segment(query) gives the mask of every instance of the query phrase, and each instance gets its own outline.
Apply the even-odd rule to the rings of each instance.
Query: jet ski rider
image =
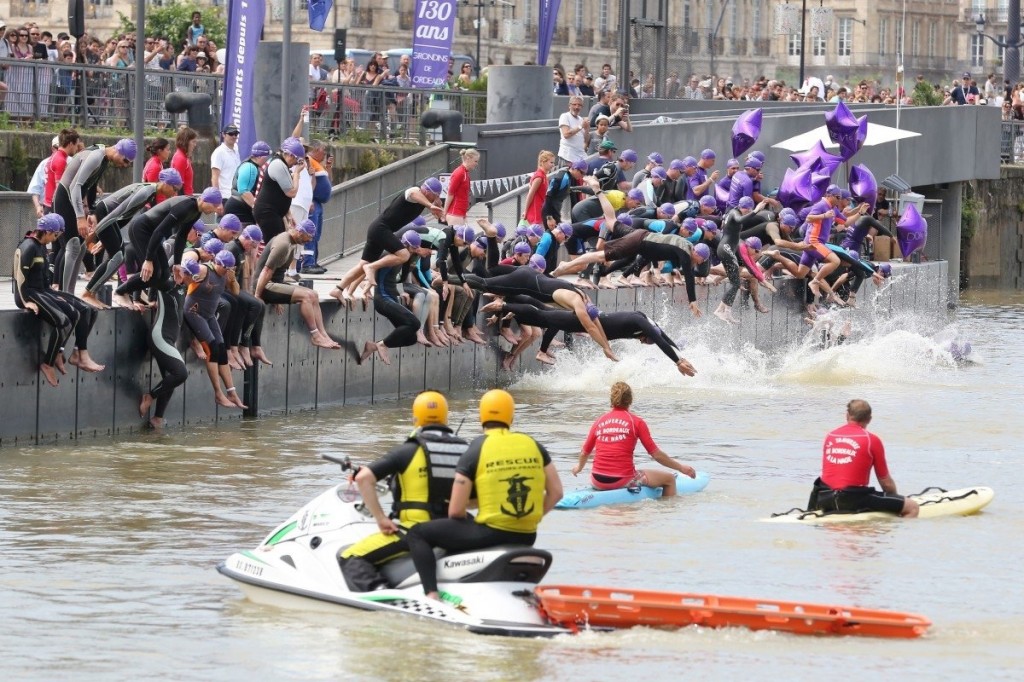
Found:
[[[447,517],[456,464],[468,445],[467,441],[454,435],[448,425],[448,403],[440,392],[426,391],[417,396],[412,407],[414,430],[407,440],[376,461],[360,468],[354,479],[367,509],[373,516],[381,530],[342,550],[339,557],[342,573],[351,591],[364,592],[388,587],[387,582],[378,570],[379,566],[409,551],[404,532],[418,523]],[[376,492],[376,482],[389,476],[393,477],[390,485],[395,502],[391,516],[384,513]]]
[[[484,394],[479,405],[480,419],[484,434],[474,440],[458,462],[447,517],[416,525],[410,531],[406,539],[426,597],[439,599],[434,547],[441,547],[449,551],[462,552],[508,544],[533,546],[537,528],[543,516],[549,512],[562,497],[563,489],[558,473],[545,448],[528,435],[511,431],[515,405],[513,397],[507,391],[496,389]],[[478,512],[475,520],[467,516],[467,507],[474,493],[478,503]]]

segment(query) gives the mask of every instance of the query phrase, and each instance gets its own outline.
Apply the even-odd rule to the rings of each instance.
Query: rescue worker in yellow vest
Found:
[[[491,390],[481,398],[480,418],[484,434],[473,440],[458,462],[447,518],[416,525],[407,535],[407,543],[427,597],[439,599],[434,547],[440,547],[450,552],[461,552],[507,544],[533,546],[539,521],[563,497],[562,483],[546,449],[529,436],[511,431],[514,413],[514,399],[504,390]],[[467,508],[472,497],[477,499],[478,512],[475,520],[467,516]]]
[[[367,509],[373,516],[381,531],[341,550],[339,558],[342,572],[350,589],[361,592],[389,587],[378,569],[382,564],[409,552],[404,533],[418,523],[446,517],[457,463],[468,446],[467,441],[454,435],[448,425],[448,405],[444,395],[429,390],[418,395],[413,404],[412,410],[415,429],[407,440],[376,461],[359,469],[354,479]],[[391,488],[394,504],[390,515],[384,513],[376,492],[376,482],[391,476]]]

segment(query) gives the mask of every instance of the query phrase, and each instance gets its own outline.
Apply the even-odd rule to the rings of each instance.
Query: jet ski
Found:
[[[369,592],[354,592],[348,587],[337,560],[341,549],[379,530],[353,483],[341,483],[320,494],[274,530],[254,549],[234,553],[216,567],[219,572],[235,581],[250,601],[279,607],[324,610],[346,607],[374,611],[390,611],[441,621],[479,634],[536,637],[570,633],[569,629],[550,624],[540,610],[533,591],[550,567],[553,556],[545,550],[524,546],[501,546],[476,551],[438,556],[437,572],[441,601],[426,598],[409,555],[385,564],[381,570],[390,587]],[[346,468],[349,462],[326,456]]]

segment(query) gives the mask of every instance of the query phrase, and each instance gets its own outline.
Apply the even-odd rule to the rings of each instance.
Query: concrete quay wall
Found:
[[[99,374],[83,373],[71,365],[57,388],[48,386],[37,369],[48,330],[30,313],[13,309],[0,312],[0,402],[4,407],[0,425],[0,445],[52,442],[136,432],[146,427],[137,410],[141,393],[159,381],[159,373],[148,352],[146,340],[148,316],[122,309],[101,311],[89,342],[90,354],[107,368]],[[374,359],[359,366],[350,352],[321,350],[312,346],[296,305],[281,315],[267,312],[262,343],[275,365],[234,374],[249,407],[248,417],[295,412],[345,404],[385,401],[411,396],[426,388],[456,392],[506,383],[510,376],[500,371],[500,355],[494,342],[485,347],[467,343],[454,348],[425,348],[419,345],[393,352],[390,367]],[[712,317],[695,323],[688,309],[684,287],[632,288],[594,291],[593,295],[603,312],[641,310],[662,324],[718,324],[739,343],[749,343],[765,350],[787,346],[808,332],[803,320],[803,282],[780,278],[780,294],[762,297],[771,312],[757,315],[751,307],[736,306],[742,323],[729,329]],[[915,265],[894,263],[894,281],[881,292],[875,305],[882,311],[942,312],[947,306],[947,262],[939,261]],[[216,407],[204,365],[190,353],[185,354],[190,379],[177,391],[166,415],[169,428],[243,418],[241,411]],[[359,346],[367,340],[384,338],[391,325],[371,309],[346,311],[330,299],[322,303],[327,332]],[[707,316],[720,301],[721,289],[699,286],[698,301]],[[543,367],[527,351],[515,371],[541,371]]]

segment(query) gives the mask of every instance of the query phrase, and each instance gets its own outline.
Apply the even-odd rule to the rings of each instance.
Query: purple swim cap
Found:
[[[517,226],[515,231],[517,236],[524,237],[528,236],[531,232],[529,225],[521,224]]]
[[[571,224],[567,223],[561,223],[557,225],[557,229],[563,233],[567,238],[572,236],[573,232],[573,228]]]
[[[536,238],[540,238],[544,236],[545,230],[543,226],[539,224],[531,224],[529,227],[529,236],[532,236]]]
[[[749,168],[753,168],[759,170],[763,167],[763,161],[757,158],[753,157],[749,157],[745,163],[745,167]]]
[[[281,151],[292,155],[298,158],[304,158],[305,154],[305,150],[301,140],[295,137],[287,137],[281,144]]]
[[[640,202],[644,202],[644,196],[642,190],[634,188],[629,190],[627,194],[627,199]]]
[[[846,189],[841,189],[840,191],[840,195],[842,199],[847,200],[852,199],[852,195],[850,191]]]
[[[532,253],[532,249],[526,241],[522,241],[515,244],[513,248],[513,253],[517,255],[523,255]]]
[[[572,162],[569,169],[580,171],[587,171],[588,165],[585,159],[579,159]]]
[[[656,152],[652,152],[647,158],[649,162],[654,163],[659,166],[663,165],[664,162],[663,157],[660,153]]]
[[[710,247],[705,243],[699,243],[693,247],[693,254],[697,255],[701,260],[702,262],[710,258]]]
[[[663,167],[659,166],[651,170],[651,178],[657,178],[661,180],[667,180],[667,172]]]
[[[236,260],[234,254],[227,250],[223,250],[216,254],[214,261],[217,265],[229,269],[234,268],[236,264]]]
[[[315,223],[311,220],[307,218],[299,223],[296,229],[300,232],[310,236],[315,236],[316,231],[316,227]]]
[[[836,184],[832,184],[827,187],[825,194],[829,196],[834,196],[841,197],[842,193],[842,189]]]
[[[250,150],[250,157],[266,157],[272,155],[272,150],[270,146],[267,142],[261,140],[261,141],[254,142]]]
[[[455,228],[454,232],[456,237],[467,243],[472,242],[475,238],[475,231],[471,226],[463,225]]]
[[[440,180],[435,177],[430,177],[423,182],[421,186],[421,190],[428,191],[434,194],[440,195],[442,191],[442,186]]]
[[[507,234],[507,231],[505,227],[502,223],[498,222],[493,224],[496,231],[496,237],[499,241],[504,240]]]
[[[62,216],[57,213],[49,213],[38,219],[37,222],[36,230],[44,232],[50,232],[59,233],[65,231],[65,222]]]
[[[716,154],[713,149],[708,148],[703,150],[700,155],[701,160],[716,159]]]
[[[763,245],[762,244],[761,239],[755,236],[746,238],[745,242],[748,248],[756,251],[760,251]]]
[[[727,161],[726,166],[728,168],[740,168],[741,166],[740,162],[736,158],[731,158]]]
[[[748,159],[756,159],[763,163],[766,159],[765,153],[758,151],[753,151],[748,154]]]
[[[591,302],[586,305],[586,310],[588,317],[592,320],[597,319],[601,312],[597,306]]]
[[[855,260],[860,260],[860,253],[857,249],[853,248],[848,248],[847,251],[850,256]]]
[[[658,207],[658,211],[669,217],[675,216],[676,211],[675,206],[671,203],[666,202],[662,204]]]
[[[221,218],[218,225],[219,228],[227,230],[234,233],[241,231],[241,221],[236,215],[228,213]]]
[[[626,149],[621,153],[619,158],[624,161],[634,163],[638,160],[638,155],[636,151],[631,149]]]
[[[696,168],[698,163],[697,159],[691,156],[686,156],[682,161],[682,167],[685,169]]]
[[[684,161],[679,159],[673,159],[669,164],[669,170],[674,170],[681,171],[685,169]]]
[[[211,255],[215,256],[223,250],[224,246],[223,242],[215,237],[211,236],[203,240],[201,249]]]
[[[778,217],[781,223],[789,227],[796,227],[800,221],[797,215],[792,209],[787,207],[780,212]]]
[[[882,275],[882,276],[887,278],[891,276],[892,272],[892,268],[891,264],[887,263],[881,263],[879,266],[879,271]]]
[[[748,196],[744,196],[739,199],[737,206],[741,209],[752,210],[755,204],[752,198]]]
[[[421,235],[414,230],[404,232],[401,238],[401,242],[408,248],[416,249],[421,247],[422,241]]]
[[[798,211],[798,218],[801,222],[805,221],[807,217],[810,213],[812,207],[808,206]]]
[[[123,138],[114,144],[114,149],[129,162],[131,162],[135,160],[137,153],[137,147],[134,139],[128,138]]]
[[[188,259],[190,260],[183,261],[181,265],[182,269],[193,279],[200,273],[202,267],[197,260]]]
[[[700,228],[699,227],[697,221],[693,218],[687,218],[682,221],[682,227],[691,233]]]
[[[546,266],[546,260],[543,255],[535,254],[530,257],[529,264],[528,262],[529,267],[537,271],[543,272]]]
[[[699,198],[699,205],[702,207],[713,208],[717,207],[716,199],[712,196],[707,194]]]
[[[177,189],[181,189],[183,185],[183,180],[179,172],[174,168],[165,168],[160,171],[158,175],[158,182],[164,183]]]
[[[487,249],[487,242],[485,237],[481,236],[473,241],[472,244],[476,246],[480,249],[486,251]]]
[[[242,231],[242,236],[248,239],[257,242],[261,242],[263,239],[262,229],[257,225],[249,225]]]
[[[412,220],[411,224],[418,227],[426,226],[426,219],[422,216],[417,216]]]
[[[191,228],[201,235],[208,233],[209,227],[202,219],[198,219]]]
[[[616,222],[623,225],[632,227],[633,223],[633,218],[627,213],[619,213],[616,217]]]
[[[218,188],[214,187],[207,187],[202,193],[200,197],[201,201],[217,206],[220,206],[223,202],[223,198]]]

